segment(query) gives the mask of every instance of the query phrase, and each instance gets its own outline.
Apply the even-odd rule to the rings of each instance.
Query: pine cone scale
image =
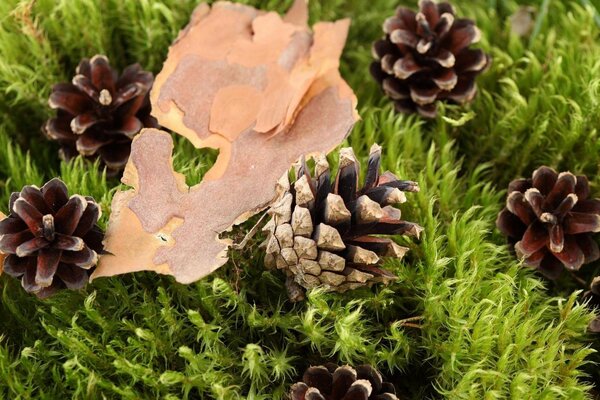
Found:
[[[95,102],[99,102],[99,93],[97,89],[96,89],[88,76],[79,74],[73,78],[71,83],[80,91],[84,93],[91,99]]]
[[[0,231],[4,232],[7,235],[16,234],[27,230],[28,228],[26,224],[22,220],[15,218],[8,217],[0,221]]]
[[[522,237],[527,229],[527,225],[524,224],[519,217],[515,215],[506,208],[505,210],[501,211],[496,221],[496,225],[501,233],[511,238],[515,238]]]
[[[565,218],[564,222],[565,226],[565,233],[570,234],[575,234],[593,232],[600,232],[600,215],[596,215],[587,213],[575,212],[570,212]]]
[[[44,214],[48,214],[50,211],[49,207],[47,206],[41,193],[37,187],[33,186],[25,186],[21,192],[21,198],[34,207],[39,213]]]
[[[481,71],[488,64],[488,59],[485,53],[480,49],[467,49],[462,50],[455,65],[455,69],[461,73],[476,72]]]
[[[113,131],[116,133],[122,134],[131,139],[144,127],[142,123],[136,116],[132,116],[125,119],[123,123],[118,130]]]
[[[112,93],[115,91],[114,83],[117,78],[117,76],[110,66],[107,58],[101,55],[93,56],[90,61],[85,60],[84,62],[90,64],[91,80],[93,85],[97,88],[104,88],[108,90]]]
[[[78,290],[83,288],[86,284],[89,277],[87,273],[82,269],[73,267],[72,265],[66,264],[61,263],[59,268],[56,274],[65,285],[69,289],[74,290]]]
[[[50,139],[58,141],[64,141],[71,140],[73,134],[71,130],[68,122],[55,118],[50,118],[45,124],[43,128],[44,134]]]
[[[69,198],[66,186],[58,179],[53,179],[44,185],[40,190],[44,198],[46,204],[50,207],[52,212],[57,212],[68,202]]]
[[[53,86],[52,92],[49,99],[49,106],[54,109],[60,109],[65,111],[72,115],[77,115],[85,111],[93,105],[91,100],[79,91],[74,85],[68,84],[59,84]]]
[[[573,212],[590,213],[600,213],[600,200],[596,199],[586,199],[584,200],[578,199],[578,201],[575,205],[572,210]]]
[[[458,81],[458,77],[455,72],[451,70],[441,71],[434,75],[432,79],[439,89],[447,91],[451,91],[456,85]]]
[[[549,235],[547,230],[541,222],[536,221],[528,227],[523,236],[522,240],[515,245],[516,251],[526,257],[530,256],[546,246],[549,239]]]
[[[569,237],[564,238],[564,242],[562,251],[554,253],[557,258],[570,270],[579,270],[585,261],[585,256],[582,250],[579,246],[577,241],[571,236],[567,236]]]
[[[95,226],[96,222],[100,217],[101,214],[100,209],[93,201],[90,197],[85,201],[87,201],[87,206],[85,210],[79,220],[76,228],[73,232],[72,235],[77,237],[81,237],[92,230]]]
[[[103,137],[104,135],[97,134],[91,133],[85,133],[79,136],[79,137],[75,143],[77,151],[81,154],[85,156],[91,156],[97,153],[105,144],[107,139]]]
[[[34,253],[35,253],[49,245],[49,241],[42,237],[36,237],[32,239],[25,242],[21,244],[16,248],[15,252],[18,257],[25,257],[29,256]]]
[[[12,234],[4,234],[0,243],[0,249],[3,253],[8,254],[16,253],[18,247],[23,243],[33,239],[34,235],[28,230]]]
[[[63,252],[63,251],[49,248],[41,248],[37,258],[37,264],[35,280],[35,284],[41,287],[47,287],[51,285]]]
[[[65,235],[72,235],[79,223],[84,213],[87,206],[87,202],[85,198],[76,195],[71,197],[67,202],[54,216],[54,221],[55,229]]]
[[[129,158],[130,152],[130,146],[123,143],[115,143],[111,145],[103,146],[98,152],[102,158],[104,163],[110,168],[114,170],[120,170],[124,168]]]
[[[33,206],[24,199],[20,198],[15,202],[13,206],[13,210],[17,216],[19,216],[23,222],[27,225],[28,229],[35,235],[42,231],[43,227],[42,220],[42,214]]]

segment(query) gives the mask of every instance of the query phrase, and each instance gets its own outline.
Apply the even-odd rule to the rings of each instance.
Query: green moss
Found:
[[[358,94],[362,119],[347,141],[364,161],[373,141],[384,146],[384,166],[404,178],[418,179],[422,189],[403,206],[403,214],[426,227],[421,241],[414,243],[398,239],[412,248],[404,262],[390,261],[387,266],[401,278],[391,286],[365,289],[341,295],[312,291],[304,304],[288,303],[281,274],[264,271],[257,236],[244,251],[232,252],[230,262],[214,274],[188,287],[148,272],[95,281],[80,293],[64,292],[44,302],[25,294],[16,280],[0,276],[0,398],[177,399],[181,398],[260,399],[280,398],[308,365],[330,360],[342,363],[374,363],[398,385],[406,398],[493,399],[586,399],[592,339],[583,334],[591,316],[568,290],[547,290],[545,281],[516,263],[493,228],[495,217],[502,204],[506,183],[543,163],[588,174],[598,195],[598,137],[600,93],[600,49],[597,2],[547,1],[531,41],[510,36],[507,18],[517,9],[517,1],[456,1],[460,12],[476,19],[483,32],[482,46],[495,57],[490,71],[480,79],[480,95],[468,110],[446,105],[435,122],[395,115],[369,76],[370,43],[380,35],[380,24],[398,4],[391,0],[311,1],[312,20],[350,16],[354,19],[342,64],[343,74]],[[0,5],[0,208],[5,212],[10,192],[60,175],[73,192],[94,196],[103,206],[105,224],[117,182],[108,180],[88,162],[58,163],[55,146],[43,138],[38,129],[48,116],[47,98],[52,84],[69,78],[80,58],[102,51],[119,67],[136,62],[157,73],[171,42],[187,21],[196,1],[164,0],[4,0]],[[175,167],[196,184],[215,159],[215,152],[197,152],[184,139],[176,138]],[[258,0],[244,2],[283,12],[291,1]]]

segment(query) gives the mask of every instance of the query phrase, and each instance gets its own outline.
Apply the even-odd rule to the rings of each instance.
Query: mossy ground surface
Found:
[[[231,252],[231,261],[218,272],[192,285],[184,286],[167,277],[146,273],[96,280],[82,292],[64,292],[44,302],[24,293],[16,279],[0,276],[0,399],[241,399],[280,399],[307,366],[329,360],[341,363],[373,363],[398,386],[404,399],[580,399],[592,397],[590,388],[598,378],[594,345],[599,340],[584,333],[591,316],[569,284],[552,285],[516,262],[493,225],[502,206],[508,181],[529,174],[541,164],[589,175],[595,195],[600,195],[599,161],[600,93],[600,33],[597,1],[527,1],[539,10],[533,35],[523,40],[510,34],[508,19],[520,4],[512,0],[456,0],[459,13],[476,19],[483,33],[482,45],[495,59],[489,72],[479,79],[480,94],[470,108],[444,107],[435,121],[396,115],[369,75],[370,43],[380,36],[380,24],[400,3],[414,7],[414,1],[382,0],[311,0],[312,20],[352,17],[353,21],[341,71],[358,95],[361,118],[347,142],[364,161],[373,142],[383,145],[384,166],[403,178],[419,180],[422,189],[403,206],[404,215],[426,227],[421,241],[408,244],[412,249],[405,261],[386,264],[400,279],[391,286],[356,291],[342,295],[311,292],[305,304],[288,303],[281,274],[264,271],[257,236],[244,251]],[[0,6],[0,210],[6,212],[9,194],[27,184],[38,184],[59,175],[75,193],[94,196],[104,207],[103,225],[108,219],[111,197],[118,186],[83,161],[61,165],[56,156],[57,147],[43,138],[39,128],[51,113],[46,103],[52,84],[70,79],[80,58],[103,52],[118,68],[136,62],[158,73],[170,43],[187,21],[197,0],[2,0]],[[215,153],[199,151],[177,137],[175,155],[176,168],[188,176],[188,183],[197,183],[214,160]],[[257,0],[246,3],[283,12],[291,1]],[[421,316],[416,328],[405,320]],[[584,267],[591,275],[600,263]]]

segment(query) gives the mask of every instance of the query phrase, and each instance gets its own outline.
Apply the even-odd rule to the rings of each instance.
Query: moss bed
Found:
[[[240,399],[280,399],[308,365],[329,361],[354,364],[371,362],[398,386],[403,399],[591,399],[599,377],[595,349],[600,339],[585,332],[592,315],[569,282],[550,283],[517,262],[494,225],[509,180],[528,175],[541,164],[589,176],[593,193],[600,196],[600,32],[599,1],[455,0],[458,13],[476,20],[483,34],[481,46],[494,57],[492,68],[478,79],[480,92],[470,107],[444,106],[435,121],[396,115],[369,74],[371,43],[381,35],[381,23],[399,4],[399,0],[312,0],[311,21],[352,17],[350,36],[342,60],[342,73],[358,95],[361,120],[346,141],[364,162],[373,141],[383,145],[383,166],[403,178],[419,180],[421,192],[410,195],[402,213],[425,228],[421,241],[406,243],[412,250],[402,262],[389,261],[386,266],[400,277],[393,285],[339,294],[311,291],[305,303],[291,304],[287,298],[281,273],[264,271],[259,235],[242,251],[231,251],[231,261],[213,275],[187,286],[149,272],[93,281],[83,292],[63,292],[44,302],[23,292],[18,281],[3,274],[0,279],[0,399]],[[9,194],[27,184],[39,184],[59,175],[74,193],[93,196],[104,206],[103,225],[107,222],[112,197],[120,182],[108,179],[86,162],[59,163],[56,146],[41,135],[40,127],[51,114],[47,101],[53,83],[69,80],[80,58],[105,53],[118,69],[135,62],[157,74],[169,47],[198,1],[188,0],[2,0],[0,10],[0,211],[7,212]],[[213,151],[197,152],[189,142],[176,138],[175,166],[194,184],[216,159]],[[509,18],[524,2],[538,8],[533,34],[524,39],[511,35]],[[288,0],[259,0],[242,2],[283,13],[292,2]],[[585,266],[591,277],[600,263]],[[232,233],[241,236],[251,222]],[[402,1],[413,7],[417,1]]]

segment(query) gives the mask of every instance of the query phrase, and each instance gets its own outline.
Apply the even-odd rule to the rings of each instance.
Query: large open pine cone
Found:
[[[419,1],[420,12],[416,12],[402,7],[397,8],[396,14],[385,21],[383,27],[385,37],[373,44],[373,55],[376,60],[371,66],[371,73],[389,97],[394,101],[396,110],[400,112],[411,113],[416,111],[423,116],[430,118],[436,117],[436,100],[448,100],[461,104],[471,101],[476,93],[475,77],[489,65],[490,59],[481,49],[469,49],[470,45],[479,41],[481,34],[471,19],[457,19],[451,5],[447,3],[436,3],[430,0]]]
[[[327,364],[323,366],[312,366],[305,371],[302,381],[294,384],[290,390],[290,400],[398,400],[393,383],[384,382],[379,372],[369,365],[362,365],[355,368],[348,366],[339,367],[334,364]]]
[[[40,297],[47,297],[60,288],[79,289],[85,286],[89,277],[89,270],[96,265],[102,246],[103,233],[96,224],[100,215],[100,208],[92,198],[75,195],[69,197],[65,184],[56,178],[47,183],[40,189],[34,186],[25,186],[21,191],[13,194],[10,200],[8,217],[0,221],[0,252],[8,254],[4,262],[4,272],[9,275],[20,278],[26,291],[34,293]]]
[[[535,268],[551,279],[558,278],[564,267],[571,271],[578,271],[582,265],[600,259],[600,252],[597,244],[592,237],[592,233],[600,231],[600,199],[590,199],[589,183],[585,176],[576,176],[569,172],[558,173],[551,168],[543,166],[535,171],[531,179],[519,179],[510,183],[505,208],[498,214],[497,225],[500,231],[508,237],[518,255],[525,260],[526,264]]]
[[[396,278],[392,273],[380,268],[381,257],[393,257],[402,258],[408,249],[400,246],[390,239],[371,235],[390,235],[401,234],[418,237],[422,229],[419,225],[402,220],[400,210],[392,205],[406,201],[404,191],[414,192],[419,190],[416,182],[399,180],[390,171],[380,175],[381,146],[374,145],[371,150],[364,186],[359,188],[359,165],[351,148],[341,149],[338,174],[331,183],[329,166],[324,154],[316,159],[315,177],[312,177],[305,161],[299,168],[292,188],[285,176],[283,184],[285,191],[280,200],[273,205],[269,211],[272,218],[264,229],[269,232],[266,244],[265,266],[285,270],[290,278],[288,285],[291,300],[300,300],[303,296],[297,285],[307,288],[322,286],[330,290],[342,292],[378,282],[386,283]]]
[[[57,115],[46,122],[43,130],[48,137],[59,142],[61,146],[60,157],[67,160],[80,154],[91,159],[100,159],[110,175],[115,175],[123,169],[129,158],[131,142],[134,136],[144,127],[158,127],[157,121],[150,114],[149,92],[154,80],[152,73],[143,71],[138,63],[125,68],[120,77],[117,71],[110,66],[107,57],[97,54],[91,60],[83,59],[77,68],[76,74],[71,83],[61,83],[54,86],[49,101],[49,106],[57,110]]]

